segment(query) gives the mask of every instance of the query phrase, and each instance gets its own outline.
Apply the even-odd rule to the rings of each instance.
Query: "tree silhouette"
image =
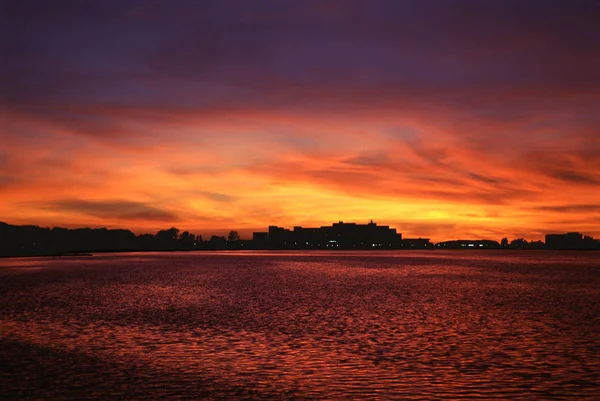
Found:
[[[179,229],[175,228],[176,227],[171,227],[170,229],[158,231],[156,235],[156,239],[158,246],[164,249],[175,249],[178,247]]]
[[[510,244],[512,248],[523,248],[527,247],[528,243],[528,241],[522,238],[518,238],[514,240]]]
[[[180,235],[179,240],[182,248],[185,249],[194,249],[195,245],[195,236],[187,231],[185,231]]]
[[[240,237],[238,231],[234,230],[231,230],[229,233],[228,237],[228,241],[232,242],[241,240],[240,239]]]
[[[210,238],[208,245],[209,249],[226,249],[226,246],[227,242],[225,237],[224,236],[220,236],[212,235]]]
[[[172,241],[177,240],[177,239],[179,235],[179,229],[175,228],[176,227],[172,227],[169,229],[165,230],[161,230],[156,234],[156,238],[159,240],[163,241]]]
[[[501,247],[503,248],[507,248],[508,246],[508,240],[505,236],[503,239],[502,237],[501,243]]]

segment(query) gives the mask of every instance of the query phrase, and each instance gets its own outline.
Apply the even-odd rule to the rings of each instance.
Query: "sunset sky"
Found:
[[[600,0],[529,1],[373,0],[363,1],[199,0],[141,1],[51,1],[3,0],[1,9],[0,222],[47,226],[128,228],[139,234],[173,226],[205,235],[236,229],[246,236],[269,225],[328,225],[339,220],[365,223],[371,220],[397,228],[406,237],[425,236],[437,241],[458,238],[514,238],[541,239],[546,232],[578,231],[600,237]]]

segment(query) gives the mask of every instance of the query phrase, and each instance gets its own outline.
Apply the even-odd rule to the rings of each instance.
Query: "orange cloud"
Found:
[[[2,175],[11,178],[0,185],[3,196],[1,214],[11,223],[120,226],[142,231],[173,225],[206,233],[234,227],[246,232],[270,225],[324,224],[339,220],[375,220],[393,224],[406,235],[433,236],[437,239],[472,236],[522,235],[539,238],[546,229],[577,229],[598,232],[598,210],[580,205],[592,205],[600,200],[592,189],[598,182],[598,160],[594,153],[577,147],[568,152],[559,152],[554,148],[569,146],[569,137],[561,138],[547,150],[537,149],[525,139],[521,149],[508,153],[519,139],[509,136],[497,140],[499,148],[487,150],[470,136],[447,130],[444,120],[433,126],[418,125],[418,119],[388,117],[378,124],[364,117],[327,120],[319,116],[312,119],[263,113],[252,116],[245,127],[229,121],[226,114],[213,119],[183,117],[177,123],[136,120],[142,130],[149,123],[157,134],[153,140],[162,145],[156,148],[140,146],[140,152],[130,152],[135,143],[117,146],[107,139],[83,136],[36,121],[17,128],[54,132],[38,143],[26,143],[18,138],[11,140],[10,155],[4,157]],[[498,129],[488,127],[485,120],[470,126],[483,136]],[[141,208],[139,213],[128,213],[131,207]],[[74,147],[67,152],[71,139]]]
[[[435,240],[469,237],[523,236],[538,240],[547,231],[579,230],[599,236],[600,172],[600,89],[595,8],[547,4],[471,4],[467,13],[462,2],[437,3],[435,9],[406,2],[380,1],[377,8],[352,2],[324,7],[287,4],[274,11],[267,5],[230,7],[219,4],[202,11],[187,5],[174,9],[158,3],[148,6],[140,16],[126,0],[117,4],[102,3],[94,10],[76,5],[62,13],[42,3],[35,7],[9,7],[3,22],[12,34],[0,73],[3,82],[0,133],[0,217],[13,224],[126,227],[143,233],[174,225],[205,234],[236,228],[246,234],[269,225],[317,225],[339,220],[376,221],[393,225],[407,236],[430,236]]]

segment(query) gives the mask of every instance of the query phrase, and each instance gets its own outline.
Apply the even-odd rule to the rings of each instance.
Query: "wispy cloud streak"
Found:
[[[244,230],[275,224],[326,224],[332,220],[371,219],[398,223],[400,231],[443,239],[454,236],[540,235],[546,229],[580,230],[600,234],[595,204],[600,204],[600,82],[599,29],[600,3],[592,0],[561,1],[360,1],[238,2],[208,1],[148,2],[126,1],[86,2],[21,0],[7,2],[2,16],[4,61],[0,66],[0,215],[11,223],[88,224],[124,225],[142,232],[176,220],[184,228],[206,230],[237,228]]]

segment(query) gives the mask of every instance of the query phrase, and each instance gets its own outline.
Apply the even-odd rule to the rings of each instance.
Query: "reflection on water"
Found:
[[[138,398],[151,397],[233,399],[247,398],[348,399],[512,398],[549,398],[598,399],[600,364],[600,253],[514,252],[435,252],[235,253],[189,253],[102,255],[89,258],[8,259],[0,261],[0,386],[0,397],[38,398],[83,397]]]

